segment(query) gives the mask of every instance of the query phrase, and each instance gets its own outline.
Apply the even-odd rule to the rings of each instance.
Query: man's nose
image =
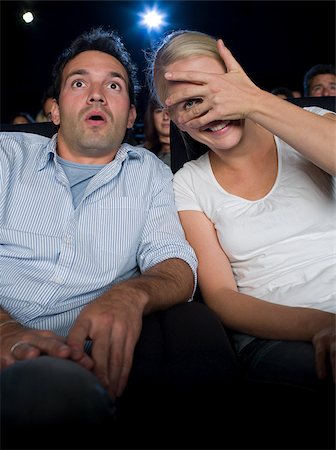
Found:
[[[88,96],[88,102],[91,104],[95,102],[106,103],[106,99],[101,89],[97,87],[93,87],[90,92]]]
[[[322,92],[322,96],[332,96],[331,89],[330,91],[329,87],[323,87]]]

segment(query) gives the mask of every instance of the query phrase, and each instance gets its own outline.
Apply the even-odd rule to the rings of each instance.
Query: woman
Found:
[[[198,32],[178,31],[168,35],[153,54],[151,73],[154,88],[162,104],[169,108],[170,117],[180,130],[207,147],[207,152],[196,160],[188,162],[174,176],[174,186],[177,205],[187,238],[195,250],[199,261],[199,284],[205,303],[216,312],[226,326],[234,330],[236,349],[250,380],[288,383],[317,391],[335,376],[335,193],[332,175],[336,173],[335,114],[316,107],[302,109],[257,87],[248,77],[222,41]]]
[[[234,343],[251,395],[244,403],[244,416],[254,421],[250,430],[271,430],[278,446],[334,446],[335,390],[335,271],[335,193],[333,176],[336,172],[335,116],[332,112],[315,107],[303,109],[257,87],[248,77],[222,41],[202,33],[191,31],[178,31],[166,36],[153,53],[150,74],[153,86],[159,100],[169,111],[171,119],[181,131],[185,141],[197,142],[204,155],[187,163],[174,176],[175,199],[187,238],[195,250],[199,261],[198,274],[199,286],[205,302],[233,332]],[[275,443],[271,439],[268,449]]]
[[[143,145],[146,148],[150,150],[154,153],[164,162],[169,166],[171,165],[170,140],[170,120],[168,112],[162,108],[162,106],[154,99],[150,99],[148,103],[144,118],[144,125],[145,141]]]

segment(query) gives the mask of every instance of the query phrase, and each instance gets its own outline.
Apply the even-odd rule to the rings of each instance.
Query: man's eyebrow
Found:
[[[89,75],[90,73],[88,70],[84,69],[76,69],[72,71],[67,75],[66,80],[74,76],[79,75]],[[108,74],[113,78],[119,78],[123,80],[127,87],[128,84],[127,79],[119,72],[112,71]]]
[[[128,85],[128,81],[127,80],[121,73],[112,71],[111,73],[110,71],[110,76],[114,78],[121,78],[124,82],[127,86]]]

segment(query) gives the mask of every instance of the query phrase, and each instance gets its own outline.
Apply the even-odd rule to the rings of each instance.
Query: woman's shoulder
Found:
[[[182,167],[177,171],[175,175],[179,173],[180,174],[190,173],[203,171],[206,172],[208,171],[209,161],[209,157],[207,152],[196,159],[190,160],[184,163]]]
[[[208,179],[209,169],[209,163],[208,154],[204,154],[198,158],[184,163],[183,167],[178,170],[174,175],[174,185],[187,185],[198,186],[202,184],[202,180]]]

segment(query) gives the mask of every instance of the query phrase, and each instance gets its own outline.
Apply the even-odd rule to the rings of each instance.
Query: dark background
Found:
[[[1,18],[1,113],[0,122],[7,123],[17,111],[27,111],[35,117],[40,108],[43,92],[49,84],[52,67],[59,54],[77,35],[93,26],[107,25],[118,31],[139,68],[139,79],[144,86],[145,80],[143,70],[145,66],[143,50],[150,48],[151,43],[168,31],[184,28],[200,30],[222,38],[254,82],[262,88],[269,91],[275,87],[282,86],[301,91],[304,73],[313,65],[319,63],[335,63],[335,1],[252,1],[159,1],[155,2],[135,1],[19,1],[1,0],[0,6]],[[155,4],[166,14],[167,24],[158,31],[149,34],[143,26],[139,25],[139,13]],[[24,9],[33,10],[36,20],[27,26],[20,18]],[[145,85],[137,106],[140,120],[146,103],[147,89]]]

